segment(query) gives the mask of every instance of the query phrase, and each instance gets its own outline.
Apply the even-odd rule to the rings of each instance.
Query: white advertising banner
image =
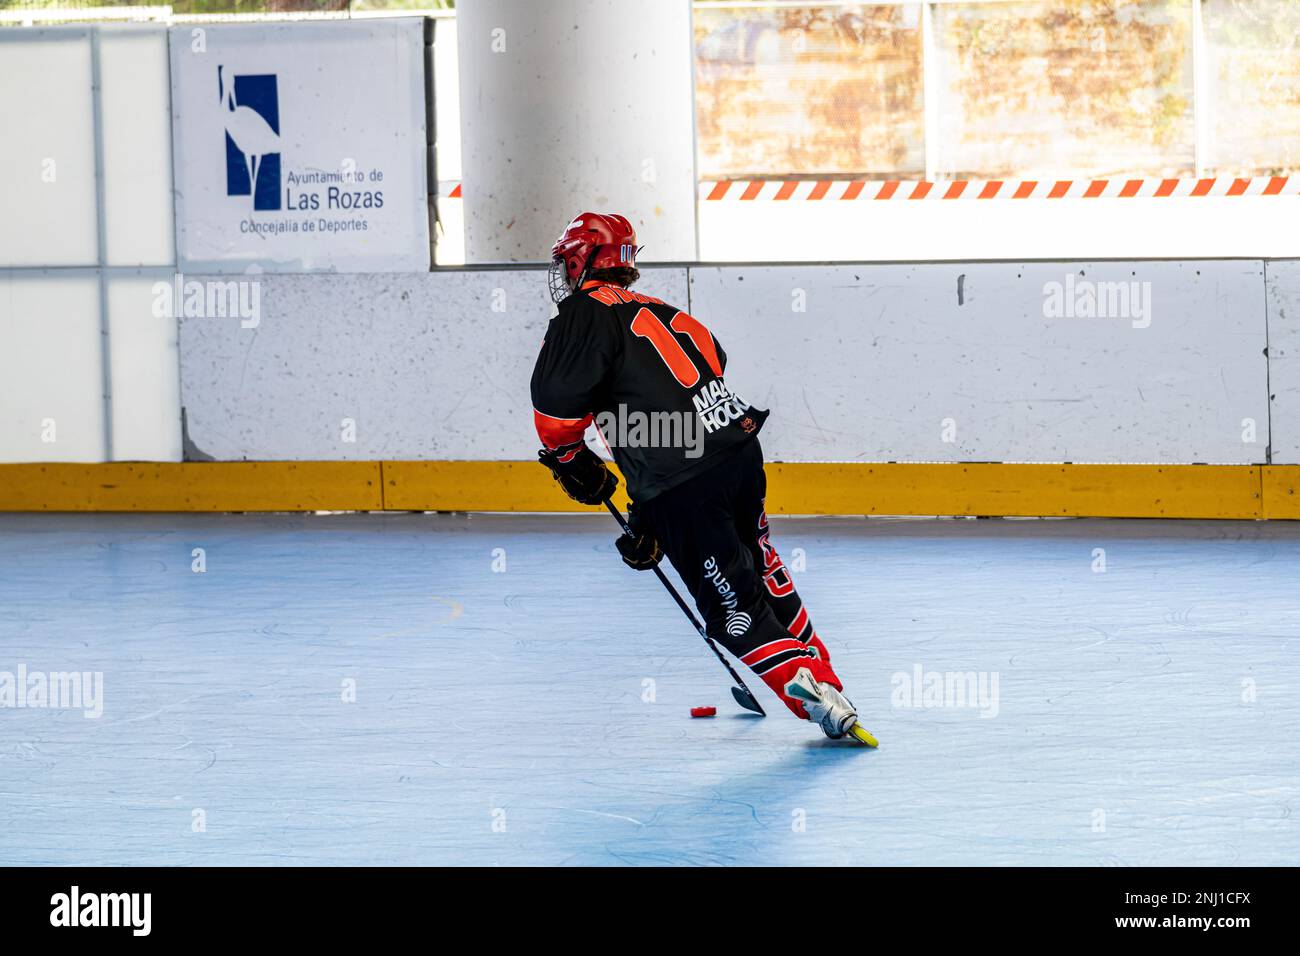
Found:
[[[177,248],[180,269],[193,272],[298,271],[390,272],[427,270],[430,265],[427,206],[423,34],[422,19],[377,20],[172,27],[170,36]]]

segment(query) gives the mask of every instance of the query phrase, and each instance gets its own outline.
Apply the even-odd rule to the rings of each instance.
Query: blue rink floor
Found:
[[[864,722],[881,740],[880,751],[830,742],[786,713],[757,678],[751,682],[771,716],[744,716],[729,698],[727,677],[653,578],[624,568],[611,545],[615,528],[608,516],[100,516],[0,515],[0,680],[5,672],[103,672],[103,715],[38,707],[0,709],[0,864],[1295,864],[1300,858],[1300,698],[1300,524],[1237,522],[776,519],[774,539],[787,563],[807,562],[795,578]],[[986,694],[972,701],[922,691],[945,674],[973,673]],[[693,705],[717,705],[717,719],[690,719]],[[192,571],[194,548],[205,549],[206,572]]]

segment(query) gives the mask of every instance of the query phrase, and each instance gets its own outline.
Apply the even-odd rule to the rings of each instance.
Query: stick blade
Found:
[[[738,704],[743,708],[764,717],[766,716],[765,712],[761,706],[750,692],[737,686],[732,686],[731,693]]]

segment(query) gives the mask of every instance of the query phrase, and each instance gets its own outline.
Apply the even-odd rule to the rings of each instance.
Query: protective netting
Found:
[[[697,125],[700,177],[706,179],[780,175],[919,175],[924,169],[924,129],[921,25],[919,4],[891,5],[725,8],[697,8],[695,16]]]
[[[263,13],[336,13],[357,10],[425,10],[454,9],[454,0],[169,0],[61,0],[0,0],[0,11],[29,11],[36,13],[60,10],[65,11],[85,10],[90,12],[134,8],[156,8],[170,11],[177,15]]]
[[[910,179],[928,171],[941,179],[1151,177],[1205,175],[1280,175],[1300,171],[1300,3],[1295,0],[1202,0],[1199,26],[1190,0],[1034,0],[973,2],[718,6],[703,4],[695,12],[698,167],[702,179],[833,178]]]

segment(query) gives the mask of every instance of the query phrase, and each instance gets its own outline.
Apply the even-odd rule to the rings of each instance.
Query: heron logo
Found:
[[[252,196],[254,211],[281,210],[280,125],[277,78],[275,74],[235,75],[225,74],[223,66],[218,66],[218,85],[225,135],[227,196]]]

